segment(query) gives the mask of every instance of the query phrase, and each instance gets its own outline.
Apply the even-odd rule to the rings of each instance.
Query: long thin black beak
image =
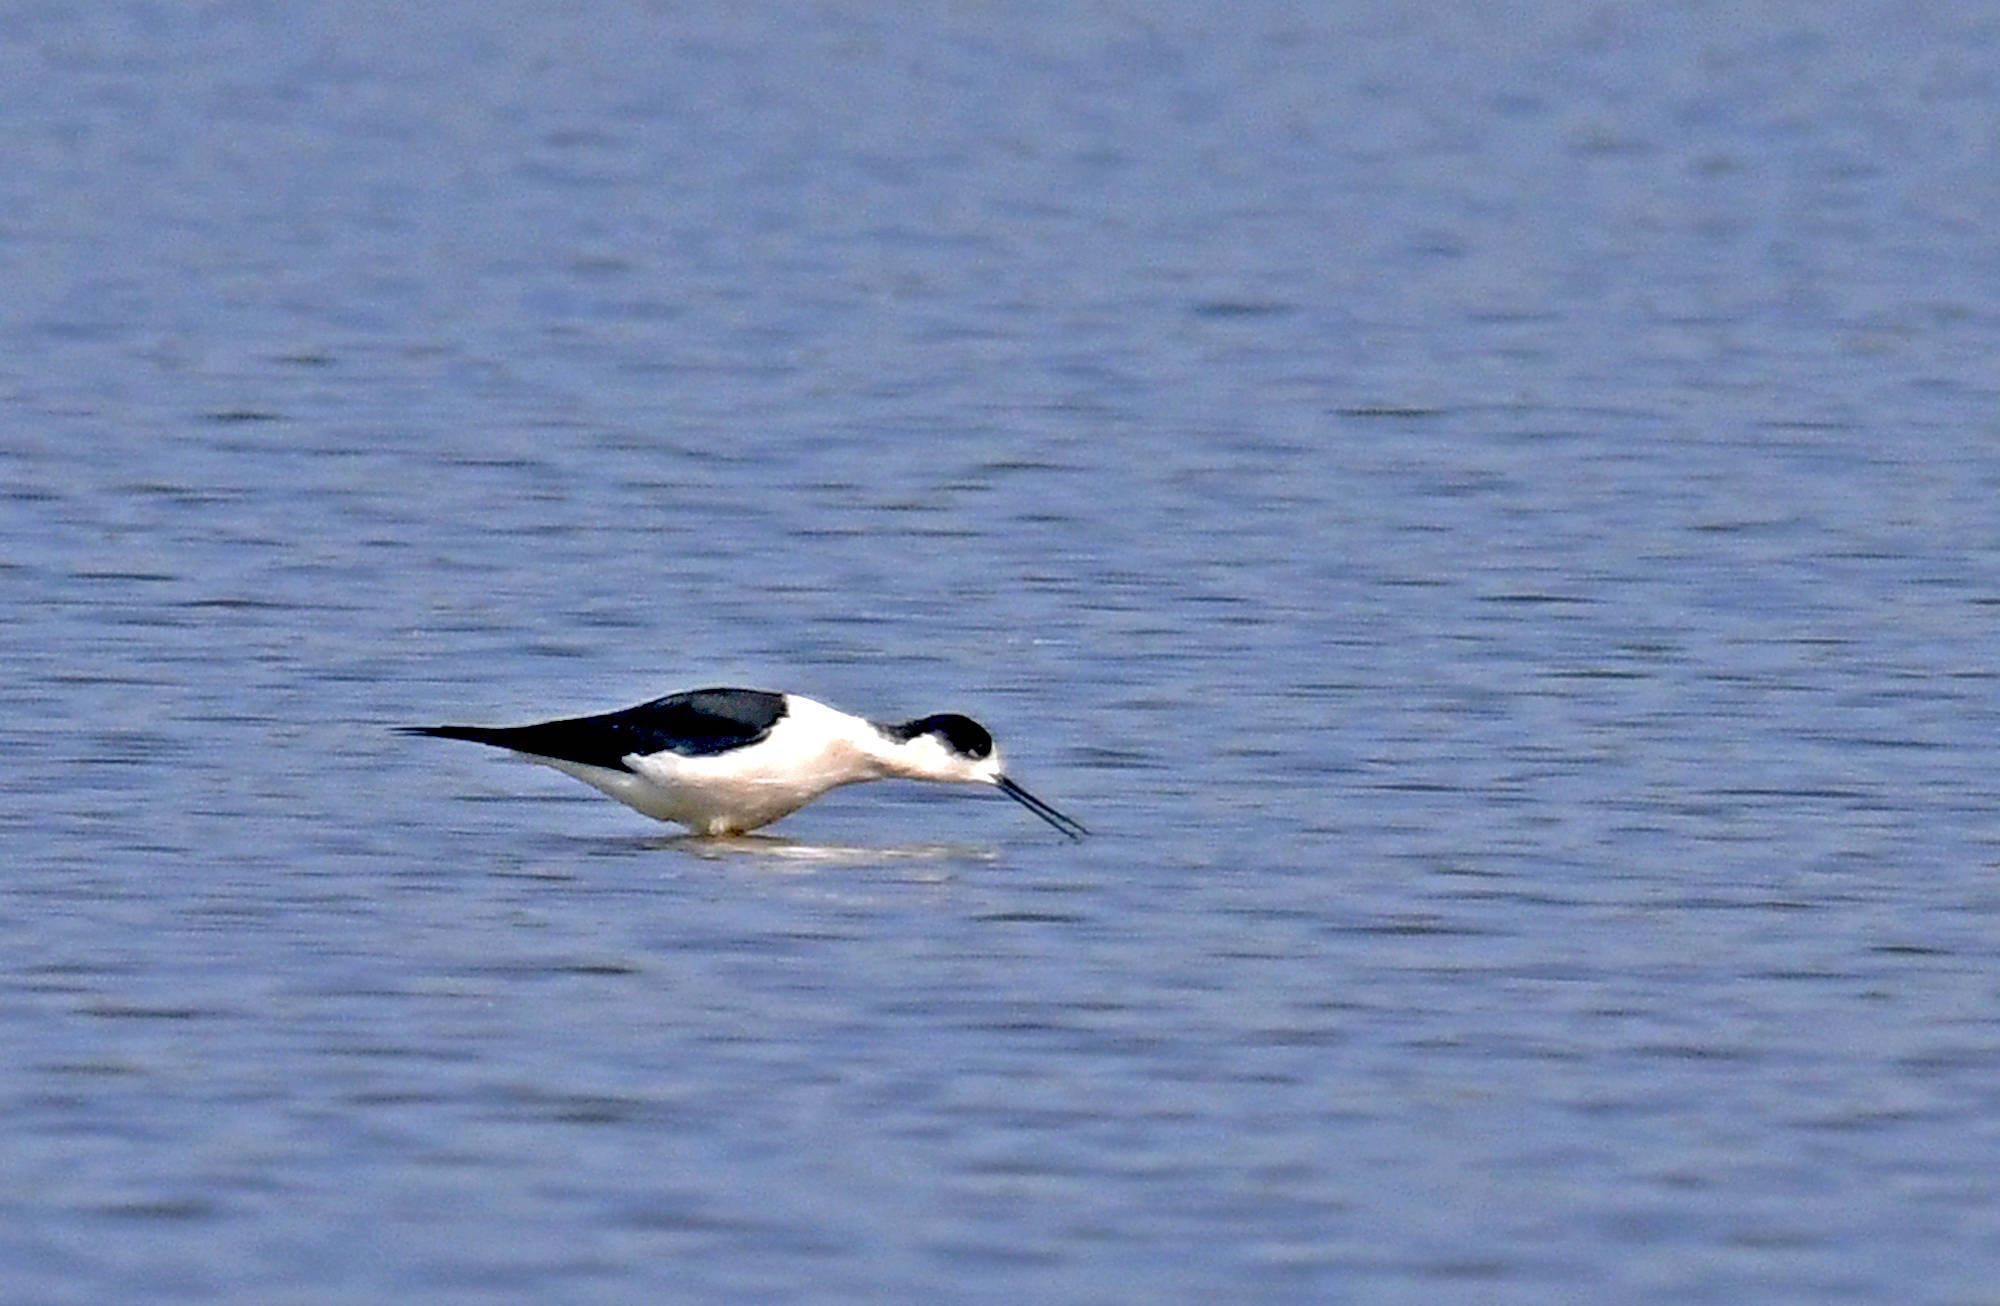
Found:
[[[994,781],[1000,790],[1073,840],[1079,841],[1090,832],[1082,825],[1033,795],[1007,777],[1003,776]]]

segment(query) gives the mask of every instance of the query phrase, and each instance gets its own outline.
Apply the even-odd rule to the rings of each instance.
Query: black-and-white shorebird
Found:
[[[669,695],[616,712],[512,727],[447,726],[401,727],[403,733],[465,740],[505,748],[574,776],[651,818],[679,823],[707,836],[738,834],[770,824],[837,787],[864,781],[893,778],[992,785],[1074,840],[1088,833],[1083,826],[1034,796],[1008,777],[987,729],[962,714],[936,714],[893,725],[870,722],[798,695],[736,688],[711,688]]]

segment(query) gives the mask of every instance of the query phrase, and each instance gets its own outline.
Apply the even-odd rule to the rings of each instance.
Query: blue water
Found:
[[[16,6],[0,26],[0,1299],[12,1304],[1548,1302],[1973,1303],[2000,1282],[2000,255],[1999,30],[1985,6],[952,6]],[[741,844],[687,841],[557,774],[389,727],[579,714],[711,682],[789,688],[880,719],[962,710],[991,725],[1024,783],[1099,832],[1077,847],[991,794],[889,785],[843,791]]]

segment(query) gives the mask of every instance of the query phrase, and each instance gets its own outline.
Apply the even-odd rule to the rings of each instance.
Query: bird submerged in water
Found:
[[[737,835],[776,821],[840,785],[891,778],[992,785],[1075,841],[1087,833],[1083,826],[1029,793],[1006,775],[990,732],[973,720],[958,714],[935,714],[899,724],[876,724],[798,695],[740,688],[713,688],[673,694],[616,712],[512,727],[449,726],[401,727],[402,733],[465,740],[505,748],[574,776],[650,818],[683,824],[701,835]]]

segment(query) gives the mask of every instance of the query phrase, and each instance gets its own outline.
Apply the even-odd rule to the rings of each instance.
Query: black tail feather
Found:
[[[684,757],[712,756],[755,743],[767,736],[787,711],[785,696],[763,690],[711,689],[671,695],[616,712],[508,727],[451,726],[401,727],[403,733],[463,740],[504,748],[537,757],[614,769],[624,768],[627,756],[671,752]]]
[[[408,726],[395,728],[398,733],[415,736],[427,736],[461,740],[522,751],[509,737],[518,733],[518,728],[440,725],[436,726]]]
[[[653,751],[627,729],[620,727],[616,718],[594,717],[507,727],[448,725],[398,728],[400,733],[460,740],[507,749],[534,758],[582,763],[609,769],[626,769],[623,759],[627,754]]]

